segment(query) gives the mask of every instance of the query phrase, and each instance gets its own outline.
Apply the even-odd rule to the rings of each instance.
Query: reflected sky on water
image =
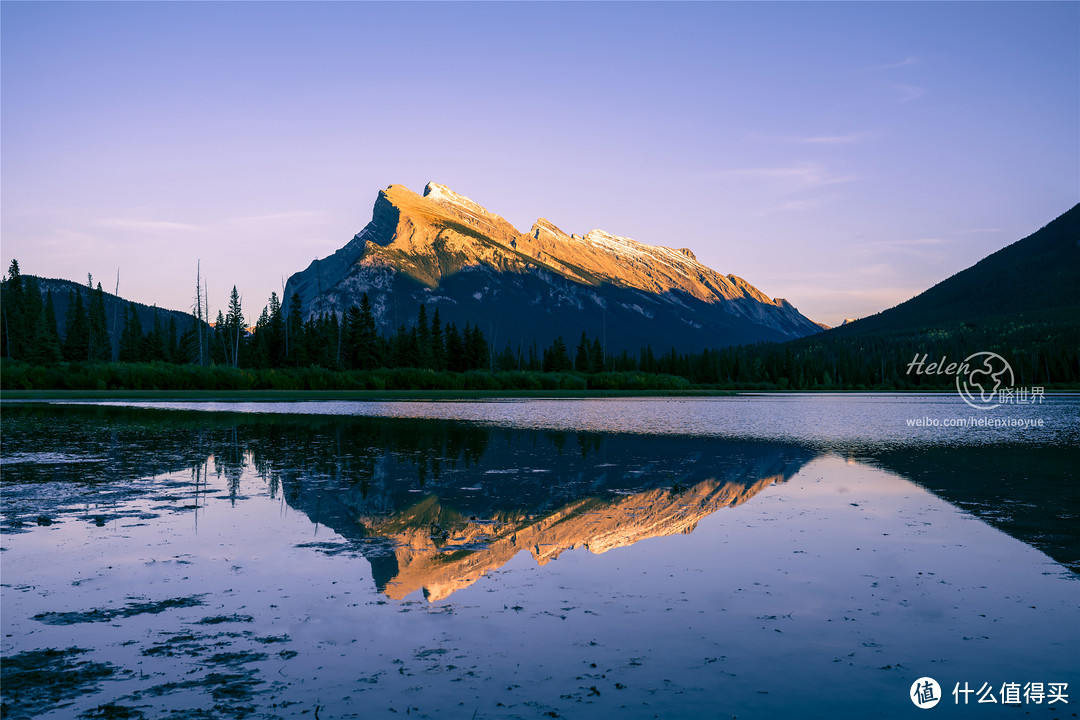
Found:
[[[1066,522],[1075,509],[1076,446],[1046,443],[861,444],[839,453],[809,437],[794,442],[788,429],[762,441],[737,430],[695,435],[599,432],[566,409],[562,427],[546,427],[556,407],[537,403],[534,425],[329,415],[211,413],[91,407],[3,407],[3,654],[30,663],[45,649],[84,649],[42,666],[41,673],[99,669],[100,676],[45,702],[22,693],[23,716],[72,717],[112,704],[153,717],[310,717],[367,717],[405,713],[424,717],[776,717],[900,717],[921,712],[905,697],[913,679],[930,674],[949,692],[955,682],[1078,682],[1078,577],[1065,566],[1077,532]],[[655,423],[657,416],[718,417],[683,401],[608,404],[630,428]],[[1024,508],[1053,498],[1062,517],[1041,539]],[[955,707],[950,695],[936,711],[984,718],[1004,711],[992,706]],[[978,493],[992,471],[1016,482],[995,496]],[[1068,717],[1045,705],[1025,708],[1034,717]],[[948,494],[1001,516],[983,520]],[[520,414],[523,403],[484,403]]]

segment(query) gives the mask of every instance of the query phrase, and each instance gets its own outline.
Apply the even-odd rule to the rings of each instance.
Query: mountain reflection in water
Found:
[[[705,479],[689,487],[655,488],[627,495],[608,492],[575,500],[546,513],[503,511],[468,515],[442,504],[437,495],[429,495],[415,505],[388,516],[361,517],[359,523],[372,534],[394,540],[393,563],[373,563],[377,583],[391,598],[400,599],[422,587],[426,598],[433,601],[443,599],[510,561],[520,550],[527,550],[541,566],[557,558],[563,551],[580,547],[597,554],[651,538],[691,532],[701,519],[723,507],[738,505],[773,483],[785,481],[803,462],[792,462],[788,471],[752,481],[744,476],[734,480]]]
[[[772,484],[786,481],[819,453],[797,445],[709,438],[655,437],[492,428],[452,422],[396,419],[287,417],[71,408],[13,408],[5,414],[5,481],[119,481],[190,468],[194,483],[200,483],[211,461],[235,496],[244,468],[252,468],[266,481],[269,493],[346,540],[370,561],[377,589],[398,600],[421,588],[430,601],[443,599],[527,550],[542,566],[573,547],[599,553],[650,538],[691,532],[702,518],[722,508],[741,504]],[[82,462],[17,462],[31,448],[38,459],[50,454],[83,458]],[[18,525],[7,507],[4,522]]]
[[[784,481],[825,450],[809,444],[699,437],[591,433],[496,427],[445,420],[336,416],[169,411],[95,406],[10,406],[4,408],[2,463],[5,487],[52,482],[52,488],[27,505],[9,490],[3,504],[4,531],[18,531],[52,503],[106,500],[136,479],[189,469],[197,485],[211,463],[235,496],[245,469],[253,469],[266,481],[268,492],[338,534],[347,546],[368,558],[378,589],[397,599],[423,587],[428,598],[438,600],[504,564],[524,548],[542,565],[572,547],[601,552],[649,538],[691,531],[699,520],[718,509],[744,502],[771,484]],[[853,448],[848,456],[898,473],[1080,572],[1080,547],[1073,523],[1080,506],[1074,475],[1077,449],[1066,447],[929,445],[901,450]]]

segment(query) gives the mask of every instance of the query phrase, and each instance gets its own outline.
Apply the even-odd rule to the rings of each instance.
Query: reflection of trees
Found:
[[[772,460],[779,456],[809,458],[808,451],[791,446],[685,438],[655,438],[501,428],[428,420],[209,413],[86,406],[5,408],[4,431],[5,452],[9,454],[24,446],[39,452],[76,452],[103,458],[100,474],[95,467],[94,477],[112,481],[204,466],[211,457],[218,477],[225,478],[229,493],[235,498],[246,467],[265,480],[268,492],[304,509],[312,493],[330,491],[344,518],[391,513],[414,503],[425,494],[438,494],[441,504],[471,515],[501,509],[540,514],[596,492],[635,491],[643,487],[690,485],[733,466],[776,474]],[[86,465],[59,468],[74,480],[86,480]],[[22,468],[29,473],[40,467],[28,464]]]
[[[229,495],[234,502],[239,493],[241,479],[246,465],[244,448],[241,446],[240,437],[237,427],[233,426],[214,434],[214,442],[211,450],[217,475],[226,479]]]
[[[290,424],[242,424],[236,429],[247,437],[246,444],[254,468],[267,482],[271,492],[283,491],[288,502],[302,504],[303,495],[316,489],[332,489],[350,503],[383,512],[395,504],[390,496],[390,485],[403,482],[420,488],[437,487],[446,472],[474,466],[481,460],[488,444],[490,431],[486,428],[442,423],[345,418],[331,423],[301,421]]]
[[[1080,458],[1080,451],[1076,447],[1025,445],[964,446],[925,446],[917,448],[885,449],[860,453],[860,459],[900,474],[924,487],[940,497],[1011,535],[1038,548],[1075,571],[1080,573],[1080,537],[1076,530],[1076,519],[1080,512],[1080,486],[1076,479]]]
[[[23,453],[53,455],[63,458],[77,458],[81,462],[11,464],[4,467],[5,480],[34,482],[50,480],[93,483],[119,481],[160,474],[193,467],[197,462],[205,462],[213,443],[214,427],[201,423],[162,421],[168,416],[160,412],[149,413],[120,408],[92,406],[14,405],[3,408],[2,439],[5,456],[17,456]]]

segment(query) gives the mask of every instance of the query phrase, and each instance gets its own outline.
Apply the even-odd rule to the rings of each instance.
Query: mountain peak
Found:
[[[541,217],[534,223],[529,232],[530,235],[539,240],[542,234],[549,234],[554,237],[561,238],[570,237],[553,223],[545,218]]]
[[[582,331],[605,336],[608,348],[636,349],[650,342],[697,347],[803,336],[820,329],[785,302],[770,299],[744,280],[724,276],[698,262],[690,249],[650,245],[599,230],[569,235],[545,218],[538,219],[528,233],[522,233],[500,216],[445,186],[429,181],[422,196],[403,186],[393,185],[380,192],[370,223],[339,251],[291,277],[285,294],[299,293],[305,313],[344,312],[368,292],[381,324],[398,327],[397,310],[405,304],[439,303],[444,321],[483,323],[494,333],[501,331],[500,342],[531,342],[536,335],[546,342],[560,335],[575,337]]]
[[[429,181],[425,187],[423,197],[443,205],[450,205],[465,209],[476,214],[486,216],[491,214],[487,209],[469,198],[455,192],[446,186]]]

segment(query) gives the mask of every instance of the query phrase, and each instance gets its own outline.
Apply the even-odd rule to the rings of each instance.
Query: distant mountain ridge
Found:
[[[1080,383],[1080,207],[1076,205],[1034,233],[986,257],[910,299],[880,313],[848,322],[815,335],[780,344],[763,344],[733,348],[722,353],[712,376],[734,383],[772,383],[781,388],[824,389],[943,390],[956,387],[953,375],[911,372],[911,359],[925,355],[959,361],[977,352],[996,352],[1014,370],[1016,387],[1045,386],[1070,389]]]
[[[152,328],[156,316],[163,327],[167,327],[171,318],[175,321],[178,334],[187,331],[196,321],[192,313],[165,309],[129,300],[103,290],[106,324],[111,340],[115,358],[120,337],[130,304],[134,304],[143,332]],[[89,301],[90,290],[86,285],[63,279],[34,276],[25,276],[35,278],[43,299],[51,290],[59,331],[63,336],[71,293],[76,292],[81,294],[85,303]]]
[[[582,236],[566,233],[542,217],[525,234],[474,201],[436,183],[428,183],[423,196],[395,184],[378,193],[371,222],[340,250],[288,278],[284,297],[299,295],[304,316],[344,312],[367,294],[384,332],[410,319],[421,302],[438,309],[444,321],[477,323],[498,347],[507,342],[548,341],[559,335],[572,341],[582,333],[605,339],[608,349],[636,350],[648,344],[691,350],[765,340],[786,340],[820,332],[820,328],[782,298],[770,298],[738,276],[721,274],[697,262],[692,250],[652,246],[596,230]]]

